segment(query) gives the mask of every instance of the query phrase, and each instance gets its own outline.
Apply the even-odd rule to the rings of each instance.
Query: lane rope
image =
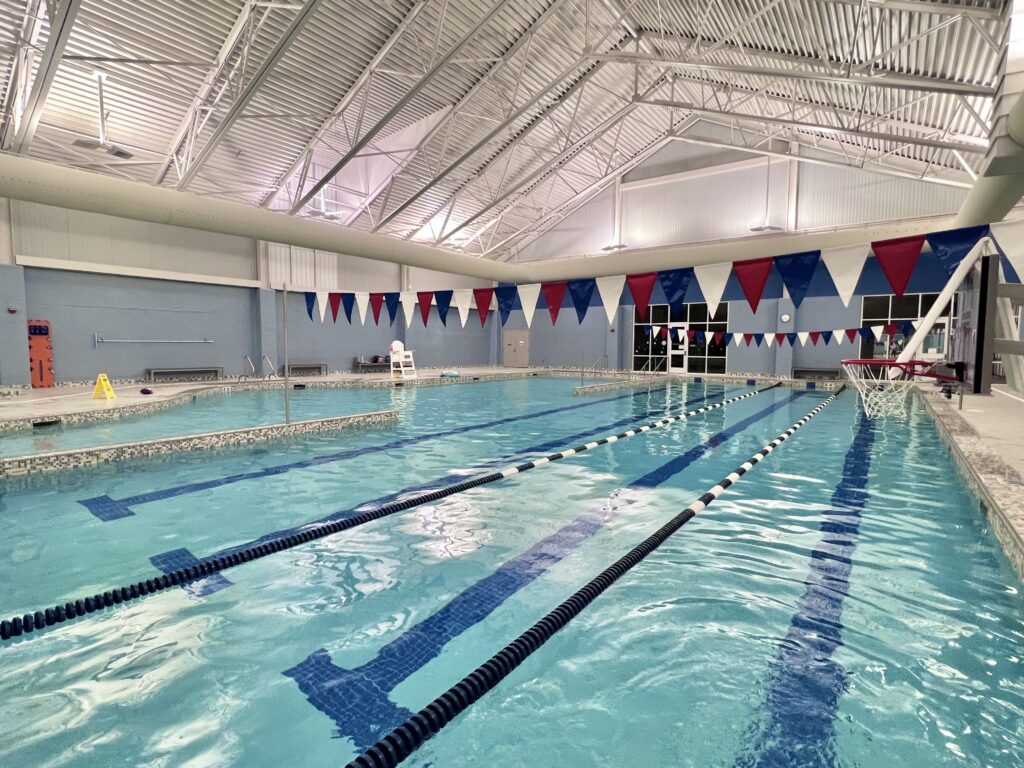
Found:
[[[221,556],[215,556],[149,579],[0,621],[0,640],[6,641],[58,624],[208,576],[248,562],[359,526],[431,502],[475,488],[608,444],[659,428],[745,399],[781,386],[775,384],[674,416],[668,417],[576,447],[550,454],[544,457],[381,506],[343,519],[311,525],[300,532],[274,539]]]
[[[672,535],[712,503],[720,495],[832,402],[846,389],[845,385],[835,392],[655,532],[581,588],[496,654],[349,763],[345,768],[395,768],[428,740],[506,677],[620,578],[662,545]]]

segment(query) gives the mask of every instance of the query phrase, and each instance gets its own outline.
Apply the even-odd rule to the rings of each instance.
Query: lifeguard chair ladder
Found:
[[[396,379],[396,375],[402,379],[417,379],[417,373],[413,355],[413,350],[406,350],[403,343],[398,340],[394,340],[390,347],[391,371],[391,377]]]

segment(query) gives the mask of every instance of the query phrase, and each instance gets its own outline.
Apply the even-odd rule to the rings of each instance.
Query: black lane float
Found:
[[[846,389],[844,384],[839,390],[822,402],[646,539],[564,601],[500,651],[348,764],[345,768],[395,768],[472,704],[491,690],[620,578],[658,548],[672,535],[715,500],[720,495],[838,397]]]
[[[159,576],[4,620],[0,624],[0,640],[9,640],[55,625],[205,577],[224,570],[404,511],[425,503],[433,502],[607,444],[674,423],[708,411],[714,410],[780,386],[776,384],[690,411],[653,422],[573,448],[550,454],[541,458],[387,504],[342,520],[312,525],[300,533],[284,536],[226,555],[213,557]]]

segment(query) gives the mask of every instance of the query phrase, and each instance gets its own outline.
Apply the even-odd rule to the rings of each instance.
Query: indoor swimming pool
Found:
[[[345,764],[464,677],[831,395],[823,391],[675,380],[583,398],[571,395],[579,380],[540,377],[404,390],[304,390],[293,398],[293,418],[313,418],[338,405],[329,398],[366,396],[352,411],[398,408],[402,419],[386,428],[305,437],[245,451],[209,452],[112,464],[0,486],[2,619],[29,614],[307,530],[657,420],[727,401],[722,407],[433,501],[106,609],[0,643],[0,766],[256,766]],[[926,414],[916,405],[905,423],[865,420],[855,393],[847,389],[797,432],[406,761],[415,766],[861,766],[1010,766],[1024,763],[1024,606],[1019,581]],[[281,393],[253,393],[244,408],[269,418]],[[196,401],[213,420],[236,396]],[[179,419],[185,408],[145,418]]]

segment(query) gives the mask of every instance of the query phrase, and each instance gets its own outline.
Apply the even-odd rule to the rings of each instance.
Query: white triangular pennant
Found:
[[[400,300],[406,320],[407,328],[411,327],[412,320],[417,306],[417,294],[414,292],[402,292],[400,295]]]
[[[837,329],[833,331],[833,337],[836,341],[837,345],[842,345],[846,339],[845,329]]]
[[[661,328],[660,326],[652,325],[651,328],[652,329],[651,334],[651,338],[653,339],[657,338],[660,332]]]
[[[744,338],[742,333],[734,333],[733,338],[734,345],[738,347],[743,343]]]
[[[802,346],[806,346],[807,342],[809,338],[809,332],[797,332],[797,337],[801,345]]]
[[[764,340],[768,348],[772,346],[774,342],[774,333],[765,332],[764,335]]]
[[[541,285],[537,282],[536,284],[518,285],[518,294],[527,327],[530,328],[540,293]]]
[[[369,296],[368,292],[355,292],[354,295],[357,312],[359,319],[361,325],[365,325],[366,321],[367,310],[369,305]]]
[[[881,341],[882,336],[884,331],[884,325],[871,325],[871,330],[875,337],[875,341]]]
[[[911,320],[913,326],[915,330],[920,326],[921,320],[922,319]]]
[[[608,319],[609,325],[613,325],[615,314],[618,309],[623,288],[625,284],[625,275],[609,276],[596,278],[596,285]]]
[[[462,327],[465,327],[470,315],[473,299],[473,294],[472,289],[462,289],[453,291],[453,302],[458,310],[460,317]]]
[[[321,324],[324,323],[328,306],[329,292],[325,291],[316,291],[316,300]]]
[[[725,263],[694,266],[694,273],[708,308],[709,318],[714,318],[733,267],[729,261]]]
[[[852,246],[845,246],[821,250],[821,259],[827,268],[844,306],[848,306],[860,276],[869,251],[869,244],[860,244]]]

